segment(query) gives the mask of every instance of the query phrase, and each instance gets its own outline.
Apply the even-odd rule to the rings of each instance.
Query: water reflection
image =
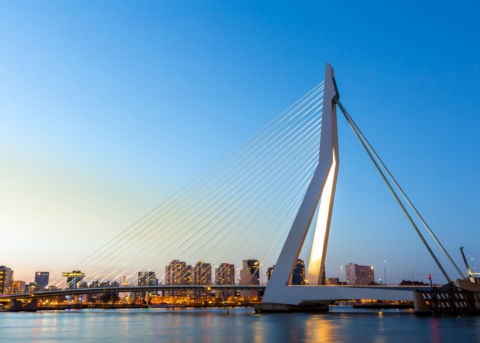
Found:
[[[339,324],[335,323],[324,315],[318,315],[316,316],[311,316],[305,320],[305,337],[307,341],[318,342],[333,342],[338,340],[338,332],[340,327]]]
[[[379,311],[370,313],[282,314],[254,315],[250,308],[231,309],[229,313],[224,309],[155,310],[90,310],[26,313],[0,313],[0,342],[11,342],[141,342],[252,342],[256,343],[279,342],[344,342],[357,341],[380,342],[437,342],[454,340],[475,342],[480,340],[480,317],[448,318],[420,318],[413,315],[383,312],[380,316]]]

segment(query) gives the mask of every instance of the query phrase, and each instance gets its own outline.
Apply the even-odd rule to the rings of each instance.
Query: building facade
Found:
[[[151,271],[141,271],[139,272],[138,273],[138,286],[156,286],[158,283],[155,272]]]
[[[26,284],[25,281],[13,281],[12,286],[12,294],[20,294],[25,293],[27,292],[26,288]]]
[[[239,285],[260,285],[260,262],[256,259],[249,259],[247,260],[243,260],[243,266],[240,272],[240,278]]]
[[[374,270],[373,266],[367,266],[349,263],[345,267],[346,277],[346,281],[347,285],[366,285],[373,284],[375,279],[374,274]]]
[[[215,270],[215,284],[220,285],[235,285],[235,268],[234,264],[225,263],[221,263]],[[216,290],[216,297],[222,300],[226,300],[227,298],[235,295],[235,290]]]
[[[193,268],[193,276],[192,283],[196,285],[210,285],[212,282],[212,267],[210,263],[202,262],[204,261],[200,261],[196,263],[196,264]]]
[[[85,276],[84,272],[78,271],[73,271],[71,272],[66,272],[62,273],[63,276],[67,278],[67,283],[66,288],[71,289],[77,289],[81,282]]]
[[[177,260],[172,260],[165,268],[165,285],[183,285],[188,284],[188,279],[190,278],[191,270],[191,266],[187,266],[186,262]],[[190,273],[189,271],[190,268]]]
[[[165,268],[165,285],[188,285],[192,284],[192,267],[186,264],[186,262],[177,260],[172,260]],[[172,291],[167,291],[165,295],[180,296],[184,296],[191,293],[185,290],[174,290]]]
[[[11,268],[4,266],[0,266],[0,294],[8,294],[12,293],[13,274],[13,270]]]
[[[292,273],[291,284],[294,285],[304,285],[305,283],[305,264],[303,260],[298,258]]]
[[[37,286],[37,290],[41,291],[45,289],[48,285],[49,281],[49,272],[36,272],[35,275],[34,281]]]
[[[235,283],[235,269],[234,264],[225,263],[221,263],[218,268],[215,269],[215,284],[220,285],[234,285]]]

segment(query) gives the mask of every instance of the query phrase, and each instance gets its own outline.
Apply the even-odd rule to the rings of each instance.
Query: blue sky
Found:
[[[479,118],[480,81],[479,6],[475,1],[446,2],[384,1],[289,2],[273,1],[110,1],[92,2],[54,1],[0,1],[0,229],[3,237],[0,263],[13,267],[19,279],[32,279],[34,270],[65,270],[88,253],[85,247],[101,244],[253,136],[265,123],[322,80],[326,60],[334,66],[342,101],[453,255],[458,256],[458,247],[464,244],[474,257],[480,242],[480,217],[478,206],[480,161]],[[327,270],[334,277],[339,265],[352,262],[379,266],[387,259],[389,273],[401,280],[414,269],[420,280],[428,272],[441,278],[343,120],[339,117],[340,171]],[[354,249],[358,253],[346,260],[345,252]]]

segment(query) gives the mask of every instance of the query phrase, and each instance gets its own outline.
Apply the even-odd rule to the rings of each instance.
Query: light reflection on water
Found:
[[[252,342],[256,343],[277,342],[423,342],[436,342],[461,341],[480,342],[480,317],[446,318],[423,318],[391,311],[380,312],[376,311],[343,313],[334,312],[326,314],[276,314],[254,315],[252,309],[246,308],[230,309],[228,314],[226,309],[183,309],[177,310],[167,309],[89,310],[24,313],[0,313],[0,342],[179,342],[191,343],[202,342]]]

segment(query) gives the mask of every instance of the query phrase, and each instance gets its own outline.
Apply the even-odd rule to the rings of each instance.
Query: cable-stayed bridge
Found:
[[[176,290],[184,289],[199,290],[209,286],[215,289],[265,290],[261,311],[282,310],[305,304],[327,304],[333,300],[365,298],[387,300],[413,300],[413,288],[381,285],[325,286],[325,267],[331,218],[340,159],[338,145],[336,108],[340,108],[354,132],[417,234],[447,280],[451,280],[421,229],[425,231],[452,263],[463,279],[463,274],[350,116],[340,101],[332,68],[327,65],[324,81],[315,87],[275,118],[247,144],[205,175],[172,196],[90,255],[73,269],[85,276],[98,284],[115,281],[111,287],[93,287],[83,293],[117,291]],[[307,259],[306,285],[292,285],[292,274],[299,257],[306,255]],[[76,282],[65,289],[34,293],[41,297],[63,294],[82,294]],[[275,268],[266,287],[259,270],[274,264]],[[141,275],[146,277],[148,285],[141,285]],[[62,288],[63,279],[58,278],[58,287]],[[230,266],[237,266],[235,273]],[[237,268],[243,264],[242,272]],[[149,281],[156,280],[154,285]]]

